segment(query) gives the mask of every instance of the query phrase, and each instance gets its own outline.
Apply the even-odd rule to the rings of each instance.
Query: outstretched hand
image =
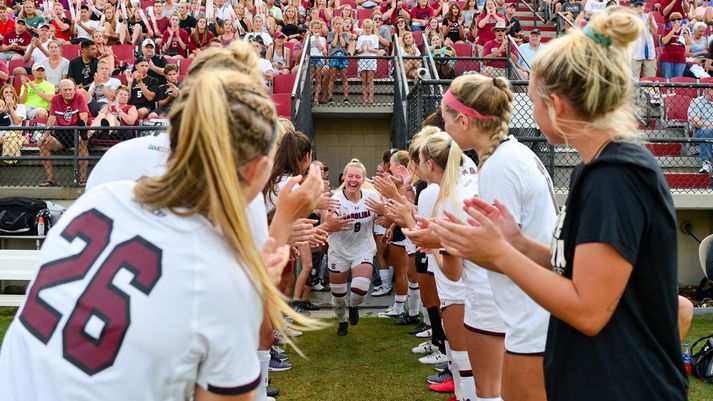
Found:
[[[477,225],[475,218],[475,211],[479,212],[488,218],[498,229],[509,243],[514,245],[523,235],[519,225],[514,217],[503,203],[496,199],[492,205],[479,198],[465,199],[463,209],[470,216],[467,220],[468,224],[473,225]]]
[[[277,242],[274,238],[270,237],[264,244],[261,250],[261,255],[268,273],[275,285],[279,284],[282,273],[290,257],[290,247],[287,245],[277,246]]]

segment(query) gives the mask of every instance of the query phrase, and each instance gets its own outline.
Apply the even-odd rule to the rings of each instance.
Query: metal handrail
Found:
[[[432,79],[439,80],[440,78],[438,74],[435,62],[431,53],[430,46],[428,42],[428,40],[423,40],[424,53],[423,55],[426,60],[427,64],[431,67],[432,76],[431,77]]]
[[[507,34],[508,41],[513,45],[520,60],[522,60],[526,66],[529,72],[530,69],[531,71],[531,67],[529,63],[523,55],[520,50],[519,47],[516,42],[512,36],[508,35]]]
[[[395,53],[395,59],[394,63],[396,68],[398,68],[398,72],[400,76],[403,85],[401,93],[402,93],[402,99],[405,100],[407,95],[409,91],[408,84],[408,78],[405,71],[405,65],[403,61],[403,50],[401,46],[398,34],[394,33]]]
[[[309,52],[309,47],[304,45],[302,52],[299,63],[295,81],[292,89],[291,96],[292,100],[296,98],[296,94],[301,80],[299,79],[302,73],[306,57]],[[305,44],[309,44],[311,34],[308,34],[305,40]]]
[[[535,16],[535,20],[533,22],[533,29],[537,29],[537,23],[538,19],[542,24],[546,23],[546,21],[524,0],[520,0],[517,2],[522,4]]]
[[[557,14],[556,23],[556,27],[557,31],[556,36],[560,36],[563,26],[561,21],[563,21],[567,23],[571,28],[575,28],[576,27],[573,22],[572,22],[568,19],[566,17],[562,12],[558,12]]]

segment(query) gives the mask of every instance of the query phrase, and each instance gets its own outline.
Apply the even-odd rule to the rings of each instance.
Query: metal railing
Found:
[[[561,12],[558,12],[556,16],[556,36],[558,37],[563,33],[565,32],[565,26],[568,26],[570,28],[575,28],[575,26],[574,22],[569,20],[566,15]]]
[[[391,139],[393,146],[404,148],[406,147],[407,133],[407,128],[406,124],[407,118],[406,112],[407,108],[407,98],[409,90],[409,83],[406,71],[406,68],[403,57],[403,50],[401,47],[399,37],[395,33],[393,43],[395,44],[394,59],[393,61],[394,65],[393,72],[395,84],[394,91],[394,106],[392,122]]]
[[[537,25],[538,21],[543,24],[547,23],[546,22],[544,18],[542,18],[534,8],[524,0],[519,0],[518,3],[523,5],[532,13],[534,17],[533,24],[533,29],[537,29]]]
[[[309,47],[305,46],[302,51],[294,85],[291,94],[292,120],[296,130],[303,132],[311,138],[313,134],[311,112],[312,105],[310,95],[311,87],[310,78],[310,70],[308,67],[309,51]],[[304,43],[310,43],[310,34],[308,34]]]

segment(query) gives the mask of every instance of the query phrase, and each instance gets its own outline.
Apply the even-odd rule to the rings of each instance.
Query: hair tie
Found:
[[[469,117],[478,119],[487,120],[493,120],[496,118],[493,116],[489,116],[483,115],[479,113],[473,109],[467,106],[460,101],[453,95],[449,88],[444,95],[442,102],[454,110]]]
[[[606,36],[602,34],[593,31],[590,26],[586,26],[583,30],[584,34],[591,39],[597,43],[603,46],[608,47],[612,45],[612,40]]]
[[[493,85],[496,86],[497,86],[497,77],[493,77],[492,80]]]

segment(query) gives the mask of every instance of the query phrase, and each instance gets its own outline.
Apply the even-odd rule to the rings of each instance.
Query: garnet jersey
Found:
[[[260,297],[241,264],[226,244],[219,229],[202,216],[179,217],[168,210],[151,210],[136,201],[133,194],[134,182],[120,181],[101,186],[79,198],[50,232],[41,250],[39,273],[32,283],[27,298],[7,332],[0,354],[0,386],[4,401],[65,400],[191,400],[196,385],[220,394],[237,394],[251,391],[259,382],[260,370],[256,352],[263,308]]]
[[[366,199],[370,198],[379,199],[379,195],[375,192],[369,190],[361,189],[361,198],[357,203],[353,203],[346,198],[343,191],[336,192],[331,198],[339,200],[340,206],[336,211],[336,215],[341,216],[346,215],[350,215],[353,221],[350,226],[346,230],[330,234],[328,241],[330,251],[343,258],[348,259],[356,255],[361,255],[371,253],[375,254],[376,250],[376,243],[374,239],[373,226],[376,214],[370,211],[366,204]]]

